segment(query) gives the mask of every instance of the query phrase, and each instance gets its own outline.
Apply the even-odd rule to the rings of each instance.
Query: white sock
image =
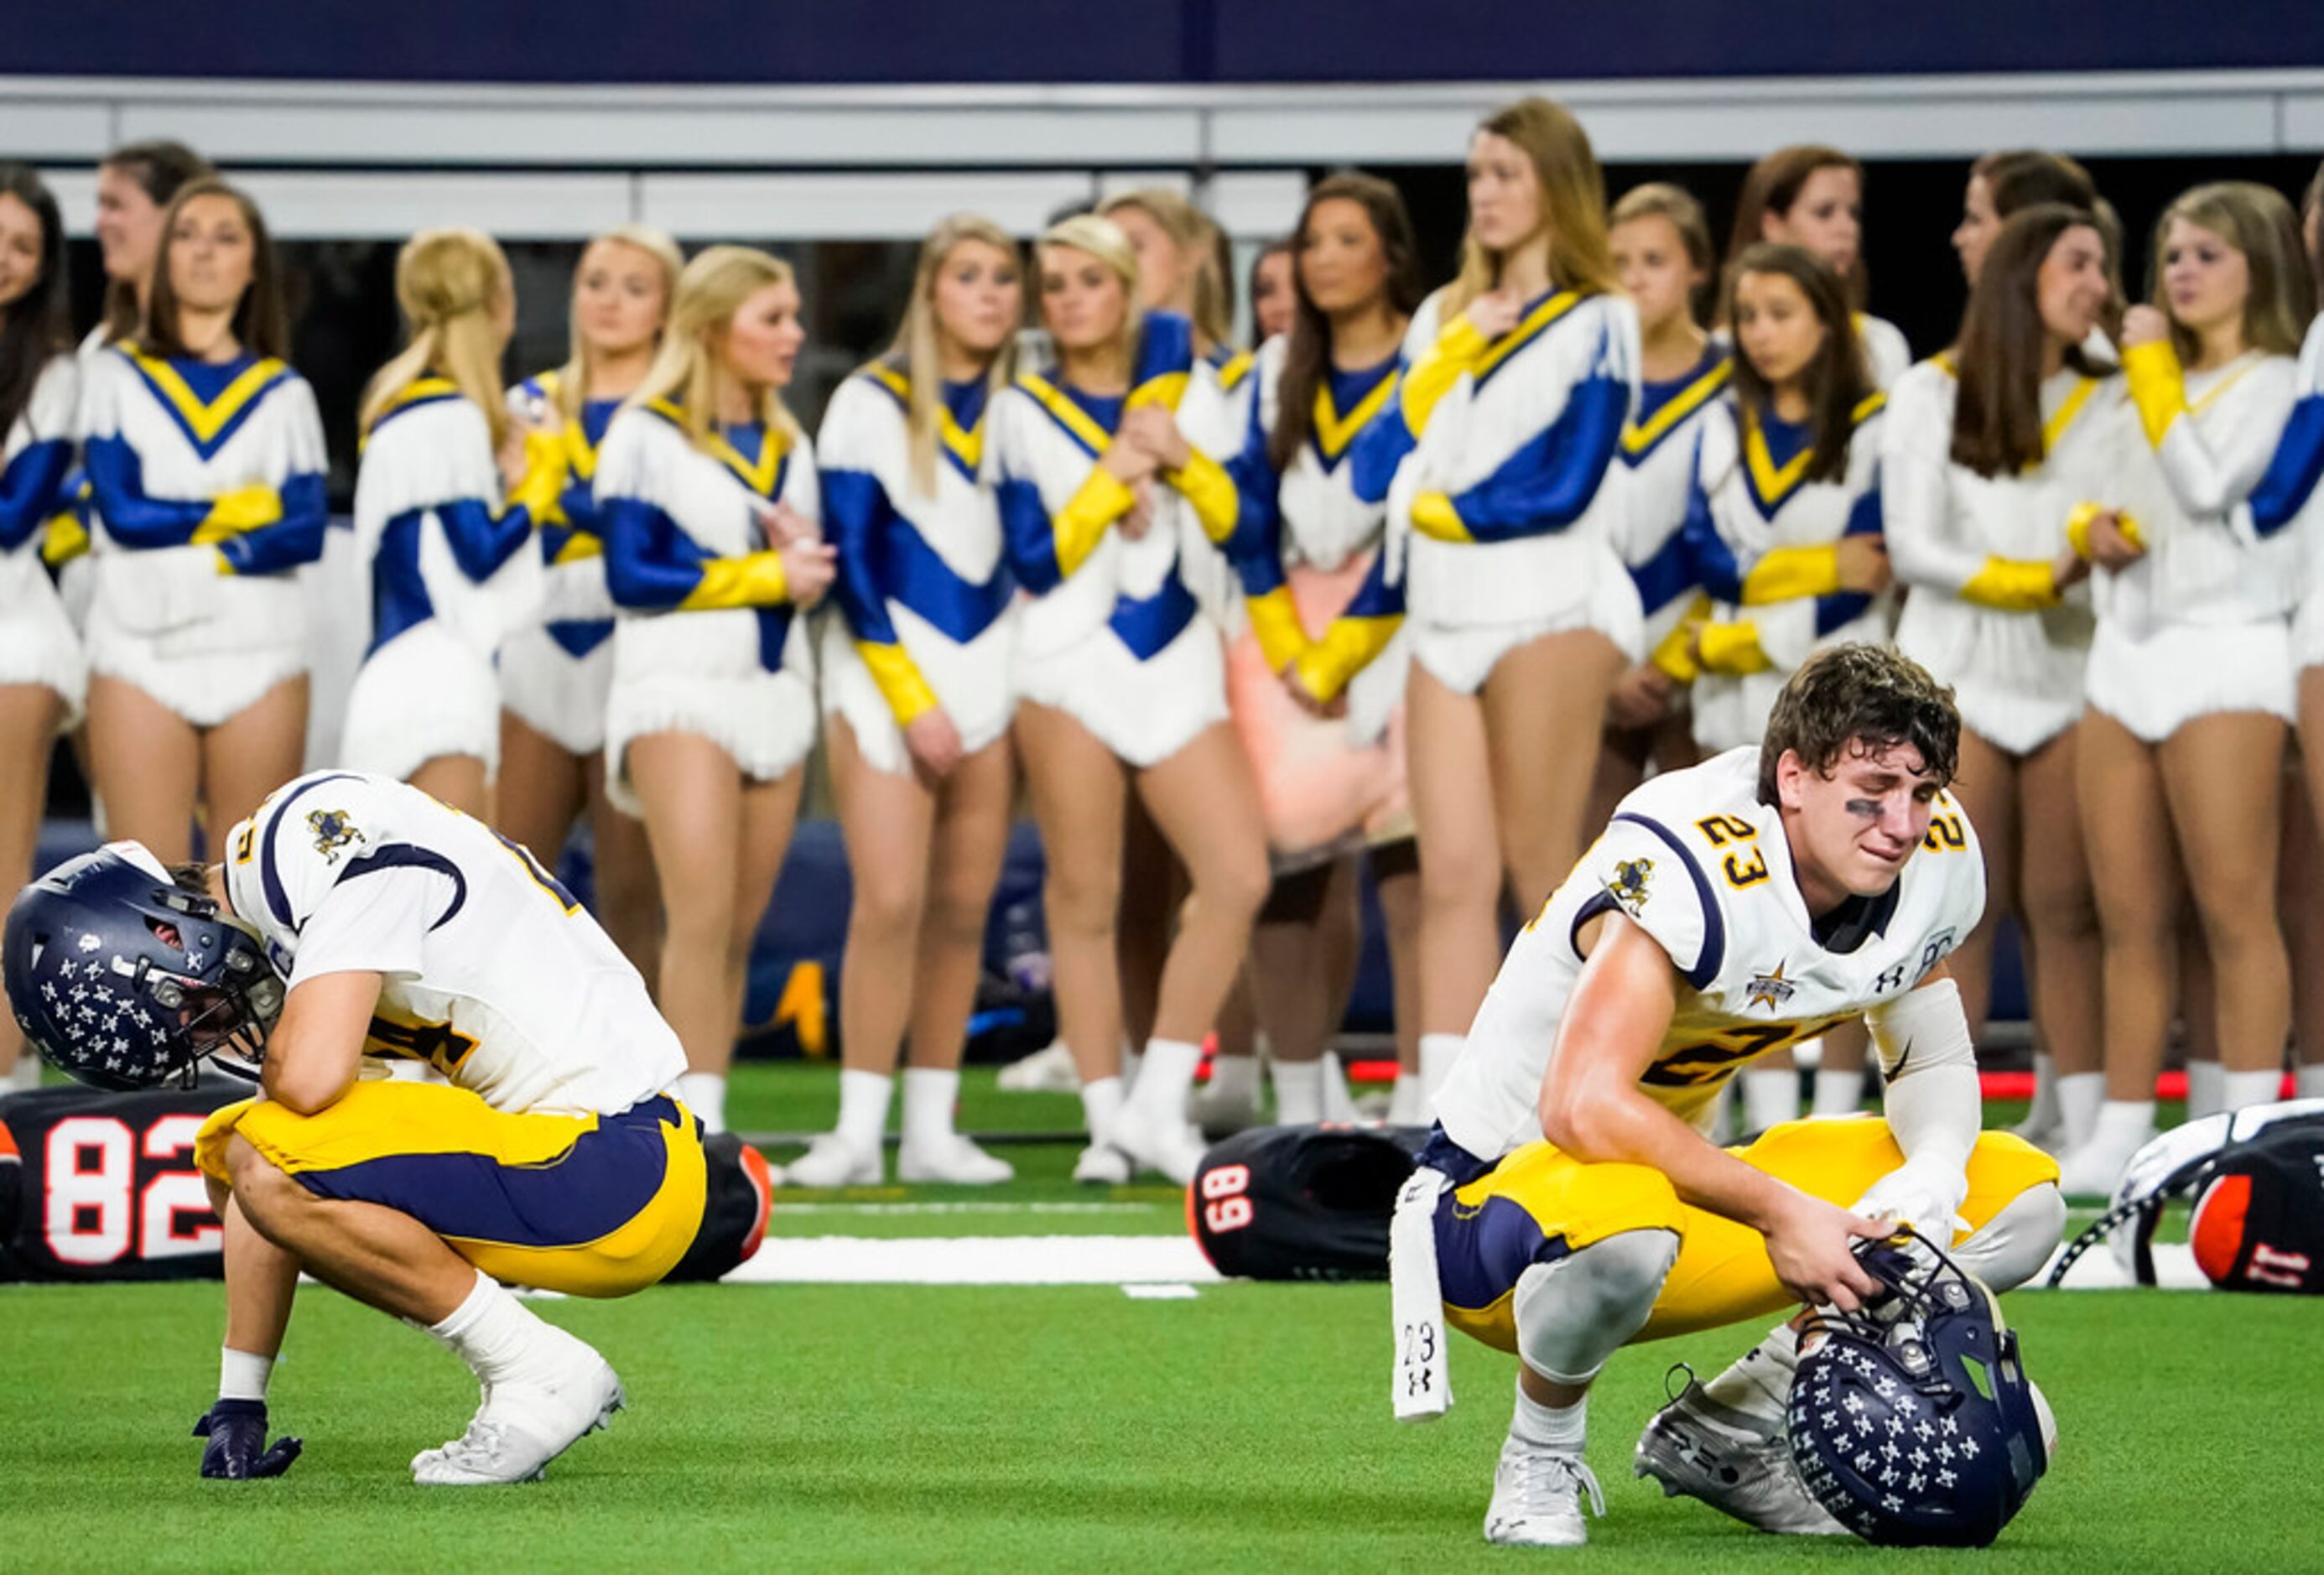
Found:
[[[1440,1034],[1422,1034],[1418,1045],[1421,1084],[1432,1104],[1465,1045],[1465,1035]]]
[[[2257,1071],[2223,1072],[2220,1110],[2230,1111],[2240,1110],[2253,1106],[2275,1102],[2279,1100],[2282,1075],[2281,1068]]]
[[[1760,1427],[1762,1436],[1772,1436],[1783,1430],[1798,1359],[1798,1332],[1787,1323],[1778,1326],[1734,1364],[1703,1386],[1705,1395],[1711,1402]]]
[[[1148,1041],[1128,1101],[1150,1117],[1167,1121],[1184,1120],[1187,1101],[1201,1059],[1201,1045],[1189,1042],[1156,1038]]]
[[[726,1130],[724,1110],[727,1080],[723,1073],[690,1071],[680,1075],[674,1091],[678,1100],[702,1122],[706,1133],[716,1134]]]
[[[2324,1098],[2324,1063],[2300,1065],[2296,1070],[2296,1091],[2299,1098]]]
[[[1526,1393],[1521,1374],[1517,1387],[1515,1409],[1509,1434],[1522,1442],[1566,1453],[1580,1454],[1585,1443],[1587,1394],[1567,1407],[1554,1407],[1535,1401]]]
[[[2094,1134],[2099,1106],[2104,1098],[2105,1078],[2103,1072],[2091,1072],[2060,1074],[2055,1080],[2057,1105],[2064,1133],[2062,1151],[2070,1152],[2087,1144]]]
[[[1319,1061],[1299,1062],[1273,1062],[1271,1074],[1277,1099],[1276,1119],[1280,1125],[1308,1125],[1322,1121],[1323,1097],[1323,1064]]]
[[[1812,1074],[1812,1115],[1818,1117],[1842,1117],[1858,1115],[1861,1110],[1866,1078],[1863,1068],[1849,1070],[1820,1066]]]
[[[942,1145],[955,1135],[955,1115],[962,1073],[956,1069],[907,1067],[902,1073],[903,1096],[902,1133],[904,1143],[931,1142]],[[884,1125],[885,1101],[883,1098],[881,1112]]]
[[[858,1150],[875,1150],[881,1146],[886,1129],[894,1080],[888,1075],[844,1067],[839,1078],[839,1108],[835,1133]]]
[[[2099,1105],[2090,1146],[2126,1161],[2153,1136],[2156,1105],[2153,1101],[2124,1101],[2107,1100]]]
[[[440,1322],[426,1327],[426,1331],[462,1358],[483,1383],[489,1385],[503,1381],[521,1369],[537,1352],[549,1326],[487,1276],[479,1271],[474,1289],[460,1306]]]
[[[2186,1116],[2190,1120],[2217,1113],[2225,1108],[2225,1070],[2219,1062],[2190,1059],[2186,1065],[2187,1090]]]
[[[1393,1086],[1388,1119],[1391,1126],[1427,1126],[1433,1119],[1426,1093],[1417,1072],[1400,1070]]]
[[[1137,1047],[1125,1041],[1120,1051],[1120,1075],[1125,1087],[1135,1087],[1140,1070],[1141,1057]]]
[[[2037,1050],[2032,1055],[2034,1088],[2024,1125],[2030,1128],[2038,1129],[2056,1125],[2061,1118],[2058,1101],[2054,1060],[2049,1054]]]
[[[1337,1051],[1326,1050],[1319,1060],[1322,1080],[1322,1119],[1328,1122],[1352,1122],[1360,1118],[1349,1090],[1346,1076]]]
[[[1739,1076],[1742,1086],[1742,1126],[1745,1132],[1755,1133],[1799,1118],[1799,1088],[1796,1069],[1788,1067],[1778,1069],[1745,1070]]]
[[[1110,1138],[1117,1118],[1124,1102],[1122,1081],[1117,1077],[1106,1077],[1085,1082],[1080,1091],[1084,1109],[1085,1123],[1093,1142],[1103,1142]]]
[[[266,1399],[269,1381],[276,1359],[272,1357],[222,1347],[218,1397],[222,1400],[243,1400],[263,1402]]]
[[[10,1092],[29,1091],[39,1088],[41,1081],[41,1056],[27,1045],[21,1050],[18,1062],[5,1081],[5,1091]]]
[[[1259,1094],[1259,1062],[1255,1055],[1214,1055],[1206,1096],[1213,1104],[1238,1111],[1257,1110]]]

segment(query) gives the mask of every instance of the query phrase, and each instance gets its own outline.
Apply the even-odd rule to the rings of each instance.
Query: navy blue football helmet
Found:
[[[51,1065],[80,1082],[115,1092],[150,1088],[175,1079],[190,1087],[205,1057],[242,1076],[254,1077],[286,990],[254,931],[224,913],[212,897],[179,887],[150,850],[124,841],[68,861],[23,889],[8,914],[0,955],[7,997],[24,1035]]]
[[[2022,1367],[2016,1335],[2006,1328],[1991,1292],[1934,1245],[1908,1232],[1885,1241],[1858,1243],[1858,1257],[1884,1287],[1860,1312],[1821,1309],[1805,1323],[1787,1417],[1790,1445],[1807,1488],[1837,1520],[1868,1542],[1894,1546],[1983,1546],[1990,1543],[2027,1499],[2049,1461],[2043,1404]]]

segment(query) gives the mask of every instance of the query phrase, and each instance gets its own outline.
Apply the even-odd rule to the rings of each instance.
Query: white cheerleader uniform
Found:
[[[314,395],[304,379],[281,361],[243,355],[226,364],[155,358],[126,342],[94,356],[85,366],[82,429],[96,517],[97,586],[88,635],[90,670],[133,684],[198,728],[221,724],[309,667],[303,597],[293,571],[320,557],[327,522],[324,442]],[[261,489],[272,494],[280,517],[253,527],[241,509]]]
[[[372,593],[370,640],[349,696],[340,749],[348,769],[406,779],[431,758],[471,756],[497,770],[501,698],[494,661],[504,636],[533,617],[540,595],[540,565],[531,546],[532,515],[522,503],[506,506],[487,417],[450,382],[429,376],[404,389],[367,433],[358,474],[354,512],[358,561],[368,565]]]
[[[756,422],[719,426],[696,447],[678,406],[659,401],[617,412],[598,454],[595,490],[604,527],[606,581],[618,609],[605,742],[607,797],[628,814],[643,813],[626,767],[629,744],[656,732],[682,732],[707,739],[726,751],[751,782],[775,781],[801,766],[814,745],[817,721],[814,659],[804,620],[789,597],[759,510],[779,502],[812,522],[821,515],[815,458],[810,440]]]
[[[988,382],[946,382],[940,391],[934,490],[923,491],[913,475],[908,423],[909,380],[895,367],[875,363],[845,382],[833,395],[818,438],[824,520],[837,556],[833,596],[842,616],[825,622],[820,652],[825,712],[846,721],[862,754],[875,769],[896,775],[912,770],[902,727],[931,710],[941,707],[971,755],[1004,737],[1014,712],[1015,589],[1004,562],[999,507],[982,477]]]
[[[1194,445],[1186,467],[1157,478],[1149,528],[1133,540],[1115,526],[1132,509],[1132,493],[1099,464],[1128,407],[1150,401],[1175,408],[1211,370],[1193,358],[1188,325],[1174,313],[1147,313],[1127,396],[1093,396],[1035,373],[1023,373],[995,397],[989,419],[997,500],[1010,566],[1029,595],[1019,631],[1018,691],[1020,698],[1065,711],[1124,762],[1141,769],[1162,763],[1227,715],[1222,631],[1202,611],[1186,573],[1192,535],[1180,512],[1190,508],[1207,540],[1231,539],[1247,511],[1236,483],[1218,463]]]
[[[2312,323],[2304,343],[2297,372],[2298,399],[2268,470],[2238,515],[2238,530],[2248,530],[2255,540],[2292,529],[2301,546],[2304,573],[2292,637],[2295,670],[2324,664],[2324,316]]]
[[[1628,474],[1628,506],[1617,545],[1638,594],[1643,612],[1646,649],[1658,651],[1689,614],[1702,606],[1683,535],[1702,429],[1731,381],[1733,360],[1724,342],[1712,341],[1697,364],[1675,380],[1643,382],[1637,418],[1624,428],[1618,456]]]
[[[1902,331],[1894,323],[1866,313],[1855,313],[1853,320],[1865,359],[1867,372],[1877,390],[1888,392],[1914,364],[1909,344]]]
[[[1625,519],[1627,474],[1612,461],[1637,401],[1637,327],[1635,309],[1621,296],[1554,291],[1529,303],[1510,332],[1489,343],[1462,316],[1440,325],[1442,291],[1424,302],[1406,336],[1407,371],[1397,402],[1364,437],[1367,447],[1411,447],[1397,465],[1388,500],[1390,574],[1405,583],[1415,660],[1451,690],[1472,695],[1508,652],[1548,634],[1589,628],[1603,634],[1633,662],[1644,653],[1639,598],[1616,549]]]
[[[82,647],[43,563],[42,548],[53,518],[69,499],[79,382],[78,361],[60,355],[45,364],[0,447],[0,685],[34,685],[52,689],[63,703],[62,731],[76,724],[85,697],[87,670]]]
[[[1400,355],[1370,368],[1344,372],[1327,365],[1315,389],[1308,437],[1277,476],[1268,465],[1268,444],[1280,414],[1279,389],[1288,340],[1277,336],[1258,353],[1253,421],[1246,440],[1246,467],[1259,493],[1272,490],[1273,502],[1252,551],[1234,554],[1246,602],[1271,670],[1293,660],[1311,694],[1326,702],[1345,694],[1344,741],[1358,750],[1379,741],[1403,698],[1409,662],[1403,587],[1388,580],[1385,506],[1389,475],[1378,474],[1355,460],[1357,438],[1396,399],[1403,367]],[[1352,598],[1322,629],[1305,629],[1289,601],[1286,572],[1307,566],[1327,576],[1346,573],[1360,560],[1370,563]]]
[[[1885,419],[1882,485],[1886,536],[1896,579],[1913,588],[1895,631],[1898,648],[1954,689],[1965,725],[2006,753],[2030,755],[2072,726],[2080,717],[2094,621],[2086,584],[2055,595],[2052,564],[2068,545],[2070,520],[2116,502],[2125,387],[2119,376],[2092,377],[2068,365],[2041,383],[2043,457],[2020,474],[1986,477],[1951,460],[1958,383],[1952,363],[1941,356],[1913,368],[1895,387]]]
[[[505,709],[573,756],[590,756],[603,749],[613,672],[613,640],[617,610],[607,587],[603,553],[603,525],[594,487],[598,453],[620,399],[584,400],[577,419],[564,418],[558,431],[566,458],[566,478],[553,517],[537,522],[543,580],[540,618],[511,631],[501,649],[501,700]],[[512,391],[511,408],[532,425],[546,428],[559,410],[560,373],[549,371]]]
[[[2290,721],[2294,717],[2294,671],[2290,621],[2301,586],[2300,541],[2291,530],[2261,537],[2236,526],[2251,518],[2245,505],[2267,472],[2296,401],[2294,358],[2253,352],[2209,372],[2184,373],[2168,340],[2126,349],[2125,369],[2138,430],[2130,435],[2123,503],[2146,548],[2144,556],[2118,573],[2098,568],[2091,578],[2098,623],[2088,670],[2087,700],[2148,744],[2161,743],[2190,720],[2222,712],[2259,712]]]
[[[1812,576],[1789,594],[1767,575],[1780,548],[1826,548],[1847,536],[1881,532],[1879,454],[1882,398],[1876,393],[1858,407],[1844,474],[1837,479],[1810,481],[1812,428],[1748,412],[1732,399],[1721,401],[1703,427],[1686,531],[1690,557],[1715,605],[1702,635],[1702,673],[1692,691],[1693,735],[1708,754],[1758,743],[1775,701],[1793,671],[1823,646],[1856,640],[1885,640],[1888,632],[1883,599],[1840,590]],[[1827,557],[1802,555],[1791,562],[1829,563]]]

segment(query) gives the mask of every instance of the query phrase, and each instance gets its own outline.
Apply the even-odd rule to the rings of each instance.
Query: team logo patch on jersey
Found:
[[[1626,907],[1634,911],[1643,907],[1648,897],[1648,885],[1653,867],[1651,859],[1641,858],[1618,862],[1609,890],[1613,897]]]
[[[1757,975],[1751,980],[1747,991],[1747,1006],[1766,1006],[1772,1012],[1780,1010],[1796,992],[1797,985],[1784,978],[1785,962],[1779,962],[1773,971]]]
[[[307,815],[307,823],[315,838],[316,850],[333,864],[337,862],[342,850],[364,843],[366,839],[343,810],[317,810]]]

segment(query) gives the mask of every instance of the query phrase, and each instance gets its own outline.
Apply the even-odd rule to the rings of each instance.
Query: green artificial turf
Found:
[[[6,1563],[51,1570],[815,1568],[1434,1569],[1527,1559],[1667,1570],[1883,1564],[1904,1555],[1762,1536],[1628,1477],[1628,1445],[1659,1398],[1667,1360],[1721,1365],[1752,1331],[1699,1336],[1618,1357],[1594,1399],[1591,1456],[1610,1501],[1586,1554],[1503,1552],[1482,1545],[1479,1530],[1508,1410],[1508,1361],[1478,1346],[1455,1350],[1456,1410],[1434,1428],[1401,1428],[1388,1417],[1383,1288],[1225,1285],[1189,1301],[1131,1301],[1116,1288],[670,1287],[614,1303],[535,1303],[607,1352],[628,1383],[632,1408],[525,1488],[420,1490],[408,1481],[409,1455],[460,1430],[475,1394],[458,1365],[423,1337],[327,1292],[307,1290],[273,1395],[278,1423],[307,1436],[309,1452],[285,1480],[251,1485],[199,1482],[189,1427],[215,1378],[215,1286],[21,1288],[1,1295],[21,1359],[0,1375]],[[2010,1570],[2318,1568],[2324,1501],[2303,1401],[2324,1377],[2316,1306],[2195,1293],[2018,1294],[2007,1303],[2063,1431],[2054,1470],[1991,1557]]]

